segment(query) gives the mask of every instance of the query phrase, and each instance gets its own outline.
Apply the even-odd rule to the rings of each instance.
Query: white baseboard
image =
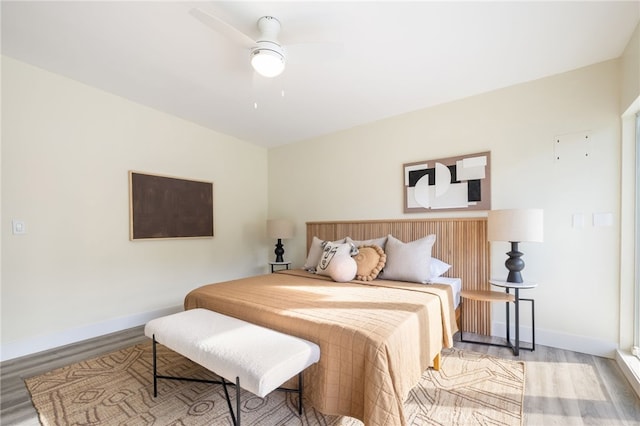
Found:
[[[606,341],[585,336],[568,334],[550,330],[536,328],[536,344],[584,353],[614,359],[618,346],[617,342]],[[493,321],[492,324],[492,336],[505,336],[506,327],[506,323]],[[532,342],[532,330],[530,326],[521,326],[520,335],[521,342]],[[511,325],[511,336],[513,340],[515,330],[512,322]]]
[[[0,346],[0,361],[4,361],[24,356],[78,342],[145,324],[152,319],[178,312],[183,310],[182,305],[113,319],[101,322],[75,328],[52,334],[25,339],[7,343]]]

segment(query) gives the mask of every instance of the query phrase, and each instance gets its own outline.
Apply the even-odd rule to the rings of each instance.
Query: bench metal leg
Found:
[[[154,398],[157,397],[157,371],[156,352],[156,345],[157,343],[155,337],[155,333],[153,336],[153,374],[154,394]]]
[[[239,377],[236,377],[236,411],[237,425],[235,426],[240,426],[241,409],[240,406],[240,396],[241,390]]]
[[[303,375],[301,371],[299,374],[299,383],[298,388],[299,390],[298,395],[299,399],[298,404],[298,414],[302,416],[302,404],[303,384]]]
[[[236,409],[235,416],[227,386],[227,381],[221,376],[222,383],[230,414],[231,414],[232,420],[234,426],[241,426],[241,411],[240,396],[241,390],[239,377],[236,377],[236,381],[235,385],[236,389]],[[230,385],[234,385],[231,382]]]
[[[232,407],[231,401],[228,390],[226,380],[221,376],[223,388],[231,417],[234,426],[240,426],[240,396],[239,398],[240,392],[239,379],[240,378],[236,377],[236,406],[237,406],[236,410],[237,414],[234,416],[234,411]]]
[[[157,351],[156,349],[157,343],[154,333],[153,338],[153,363],[154,398],[157,397],[157,379],[162,379],[188,381],[204,383],[218,384],[222,385],[234,426],[240,426],[241,399],[240,398],[241,390],[239,377],[236,377],[236,383],[228,382],[221,376],[219,376],[221,380],[214,380],[169,376],[159,375],[157,372]],[[302,416],[303,406],[302,398],[303,392],[303,372],[298,373],[298,389],[291,389],[280,387],[275,390],[289,392],[294,392],[298,394],[298,413]],[[236,387],[236,406],[235,415],[232,405],[227,386],[228,385]]]
[[[298,386],[296,389],[280,387],[276,388],[275,390],[281,391],[289,393],[298,393],[298,411],[299,415],[302,415],[303,407],[302,394],[303,396],[303,371],[298,374]]]
[[[157,374],[157,341],[154,334],[152,336],[153,344],[152,349],[153,359],[152,363],[153,367],[154,397],[157,397],[157,379],[163,379],[185,381],[214,384],[222,384],[234,426],[240,426],[240,390],[239,379],[237,376],[235,385],[236,387],[236,397],[237,415],[234,415],[230,398],[228,392],[226,380],[220,376],[221,380],[214,380],[183,377],[168,376]],[[235,383],[228,383],[233,387]]]

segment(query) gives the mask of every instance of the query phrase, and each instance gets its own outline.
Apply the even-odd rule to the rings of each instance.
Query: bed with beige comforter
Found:
[[[425,370],[431,366],[443,347],[451,347],[453,343],[452,335],[457,331],[451,287],[443,285],[431,285],[379,280],[367,282],[356,281],[337,283],[328,278],[299,270],[287,270],[276,273],[207,285],[191,291],[184,299],[185,309],[204,308],[306,339],[319,345],[321,353],[320,361],[305,371],[305,398],[317,409],[325,414],[350,416],[361,420],[367,425],[405,425],[403,403]]]

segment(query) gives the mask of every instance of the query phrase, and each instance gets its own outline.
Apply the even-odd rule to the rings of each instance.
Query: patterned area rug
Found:
[[[151,346],[149,342],[68,366],[25,380],[43,425],[170,425],[232,425],[222,386],[202,383],[165,380],[158,380],[158,397],[153,399],[152,357]],[[440,371],[427,370],[419,383],[411,392],[404,405],[410,425],[522,425],[525,367],[523,362],[498,359],[491,356],[456,349],[444,350]],[[263,399],[242,391],[242,425],[328,425],[361,426],[363,422],[347,417],[325,416],[306,403],[302,417],[297,416],[297,395],[275,391]],[[162,346],[158,346],[158,370],[160,374],[218,379],[210,372]]]

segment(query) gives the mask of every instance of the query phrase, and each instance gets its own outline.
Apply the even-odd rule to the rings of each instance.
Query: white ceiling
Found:
[[[640,18],[640,2],[521,2],[442,2],[422,1],[329,2],[325,1],[269,2],[112,2],[2,1],[2,54],[60,74],[252,143],[269,147],[298,141],[430,106],[593,64],[620,56]],[[272,14],[282,22],[281,43],[290,46],[286,71],[272,81],[252,75],[247,52],[188,13],[195,7],[218,16],[252,37],[257,37],[257,18]],[[310,53],[314,51],[328,54],[314,61]]]

